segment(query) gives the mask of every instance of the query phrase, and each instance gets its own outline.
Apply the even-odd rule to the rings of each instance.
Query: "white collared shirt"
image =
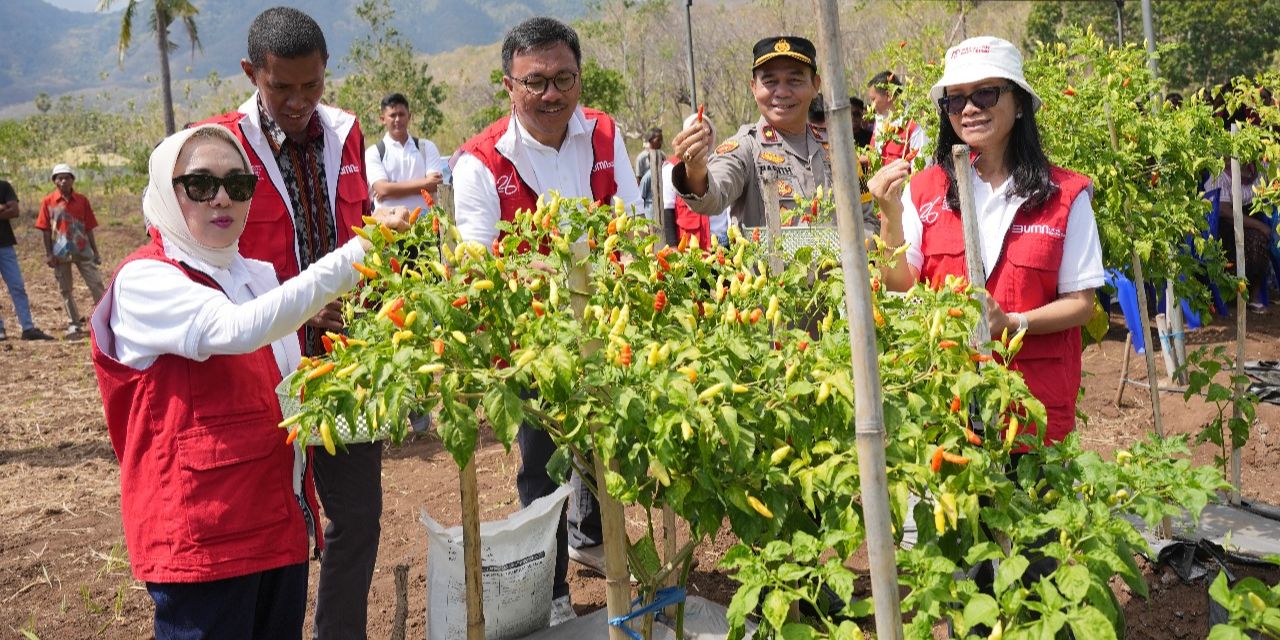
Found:
[[[497,144],[497,151],[511,161],[519,175],[535,193],[546,194],[554,190],[565,198],[592,197],[590,175],[595,161],[591,141],[595,123],[587,119],[579,106],[569,122],[567,134],[559,149],[546,146],[535,140],[512,113],[510,125]],[[458,229],[464,239],[478,241],[488,247],[497,236],[501,209],[494,175],[479,159],[470,154],[461,154],[454,167],[455,207]],[[642,206],[642,199],[620,131],[615,137],[613,167],[618,196],[628,208]]]
[[[121,363],[137,370],[147,369],[160,355],[173,354],[201,362],[212,356],[250,353],[270,343],[282,376],[296,369],[302,355],[295,333],[300,326],[341,293],[354,287],[359,277],[350,264],[363,258],[365,252],[358,238],[353,238],[281,286],[271,264],[238,256],[226,269],[219,269],[191,257],[175,245],[165,244],[166,256],[207,274],[222,288],[222,292],[192,281],[180,268],[157,260],[133,260],[119,270],[106,297],[93,314],[95,334],[104,353]]]
[[[411,209],[424,205],[421,196],[417,194],[381,200],[375,197],[372,188],[375,183],[381,181],[401,182],[424,178],[428,172],[434,171],[446,174],[448,166],[434,142],[424,139],[414,139],[410,135],[402,145],[388,134],[384,134],[383,141],[386,155],[380,157],[376,144],[367,148],[365,154],[367,181],[370,187],[370,197],[376,207],[387,206],[402,206]]]
[[[1097,288],[1103,285],[1104,274],[1099,236],[1091,203],[1092,189],[1088,188],[1077,195],[1070,208],[1063,248],[1063,255],[1058,277],[1058,293],[1062,294]],[[1004,241],[1015,214],[1026,198],[1007,194],[1012,185],[1012,177],[993,189],[990,185],[978,177],[975,170],[973,177],[974,200],[979,222],[984,267],[988,275],[992,273],[1001,257]],[[905,241],[908,246],[906,256],[908,263],[918,271],[923,266],[923,255],[920,249],[923,231],[923,224],[911,197],[910,182],[904,190],[902,222]]]

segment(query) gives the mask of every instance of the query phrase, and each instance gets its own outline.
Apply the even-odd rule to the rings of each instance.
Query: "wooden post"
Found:
[[[606,604],[608,616],[612,618],[624,615],[630,611],[630,574],[627,558],[628,539],[625,527],[625,515],[621,503],[608,494],[606,479],[606,462],[593,452],[594,468],[601,519],[605,560],[606,588]],[[568,274],[571,302],[576,317],[581,320],[588,300],[589,273],[586,261],[590,249],[584,240],[572,244],[573,265]],[[630,640],[622,629],[609,625],[609,640]],[[594,341],[582,344],[580,348],[584,356],[594,353],[599,347],[599,342]],[[612,461],[607,465],[616,471],[617,461]],[[599,428],[593,425],[592,429],[593,435]]]
[[[670,506],[664,504],[662,508],[663,548],[663,559],[664,565],[669,564],[673,565],[677,554],[677,520],[673,510]],[[680,578],[680,572],[672,571],[669,575],[663,586],[675,586]],[[663,610],[670,619],[675,619],[677,615],[678,605],[672,605]]]
[[[878,640],[903,640],[903,632],[886,472],[884,410],[871,298],[870,279],[861,211],[860,185],[857,176],[857,157],[848,102],[839,27],[839,9],[835,0],[823,0],[819,5],[819,28],[823,75],[830,85],[841,90],[827,92],[828,131],[832,134],[832,158],[836,212],[850,341],[855,400],[855,426],[876,632]]]
[[[986,289],[986,273],[981,244],[981,234],[978,223],[973,193],[972,173],[970,169],[970,148],[963,144],[952,145],[951,155],[961,209],[968,281],[973,287]],[[985,293],[981,298],[984,316],[974,329],[973,340],[983,353],[989,353],[985,346],[991,340],[990,329],[985,320],[985,313],[989,309],[990,299]]]
[[[1230,164],[1232,173],[1231,180],[1234,244],[1237,279],[1245,280],[1246,275],[1246,264],[1244,242],[1244,218],[1240,177],[1241,169],[1239,159],[1232,156]],[[1237,332],[1235,374],[1242,381],[1245,375],[1244,368],[1246,337],[1246,323],[1248,290],[1237,292]],[[1241,452],[1232,442],[1230,466],[1232,488],[1230,500],[1231,505],[1239,505],[1241,500],[1242,481]],[[1233,386],[1237,399],[1245,394],[1245,384],[1238,382]],[[1233,419],[1242,418],[1238,404],[1233,404]],[[1238,134],[1238,124],[1232,124],[1232,135]],[[1230,430],[1224,430],[1224,437],[1231,438]],[[1253,284],[1266,287],[1266,282]]]
[[[1116,407],[1120,407],[1122,402],[1123,393],[1126,385],[1132,351],[1132,333],[1126,333],[1124,350],[1122,357],[1121,373],[1113,402]]]
[[[408,574],[409,566],[405,564],[397,564],[394,568],[394,573],[396,604],[390,640],[405,640],[408,614]]]
[[[467,618],[467,640],[485,640],[484,604],[483,599],[483,578],[481,557],[480,520],[478,505],[478,485],[474,456],[460,471],[460,480],[462,499],[462,516]]]
[[[659,149],[649,149],[648,156],[650,161],[651,189],[651,217],[658,230],[658,239],[657,248],[662,249],[673,241],[667,235],[667,224],[664,205],[662,198],[663,191],[662,168],[661,170],[663,158]]]

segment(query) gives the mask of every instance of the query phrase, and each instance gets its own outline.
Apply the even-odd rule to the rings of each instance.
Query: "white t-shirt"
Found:
[[[1104,274],[1099,236],[1091,204],[1091,188],[1080,193],[1071,204],[1064,243],[1062,263],[1059,272],[1058,293],[1062,294],[1102,287]],[[1006,195],[1007,190],[1012,186],[1012,177],[994,189],[978,177],[975,170],[973,178],[974,198],[982,236],[981,244],[985,269],[988,274],[993,271],[1002,252],[1005,237],[1008,232],[1015,214],[1026,198]],[[905,254],[909,264],[918,271],[923,265],[923,255],[920,249],[923,227],[919,214],[911,198],[910,183],[901,197],[904,208],[902,219],[905,242],[909,246]]]
[[[513,113],[508,129],[498,141],[497,150],[511,161],[520,177],[535,193],[546,194],[555,189],[565,198],[592,197],[590,175],[594,160],[591,139],[595,124],[578,108],[569,122],[567,134],[559,150],[537,142],[521,125]],[[477,157],[463,153],[454,166],[455,206],[458,229],[464,239],[478,241],[488,247],[497,236],[501,209],[494,175]],[[612,162],[617,188],[616,196],[629,208],[642,206],[641,194],[621,135],[616,135]]]
[[[358,238],[354,238],[281,285],[270,263],[238,257],[224,270],[203,263],[170,244],[165,244],[165,255],[209,275],[224,292],[193,282],[180,268],[155,260],[134,260],[121,268],[102,303],[96,308],[93,318],[96,338],[105,354],[125,365],[140,371],[150,367],[160,355],[173,354],[201,362],[212,356],[250,353],[270,343],[282,376],[296,369],[302,355],[295,331],[328,302],[356,285],[359,275],[350,265],[366,255]]]
[[[372,187],[376,182],[384,180],[399,182],[423,178],[431,171],[447,174],[448,162],[441,155],[435,144],[429,140],[417,138],[417,145],[412,137],[408,138],[403,145],[387,134],[381,139],[385,146],[385,156],[380,157],[376,144],[367,148],[365,154],[367,183],[371,186],[370,196],[376,206],[403,206],[412,209],[424,204],[420,195],[416,194],[380,201],[373,194]]]

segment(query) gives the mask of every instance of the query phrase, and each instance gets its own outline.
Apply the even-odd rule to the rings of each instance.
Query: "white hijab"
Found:
[[[149,183],[143,195],[143,211],[145,220],[159,231],[165,243],[175,245],[192,257],[220,269],[227,269],[238,254],[238,239],[227,247],[221,248],[210,247],[196,241],[189,230],[177,199],[175,190],[183,187],[173,184],[174,170],[179,154],[188,141],[198,133],[219,137],[231,143],[238,151],[247,169],[251,166],[248,157],[239,141],[226,129],[218,125],[204,125],[180,131],[164,139],[153,151],[149,160]]]

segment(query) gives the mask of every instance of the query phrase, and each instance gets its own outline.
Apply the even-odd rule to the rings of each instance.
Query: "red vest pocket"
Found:
[[[289,476],[292,457],[278,430],[261,428],[272,419],[266,411],[259,414],[240,414],[227,421],[189,429],[177,436],[177,456],[180,467],[181,494],[191,538],[199,542],[207,542],[268,527],[284,521],[289,515],[289,498],[292,492]]]

